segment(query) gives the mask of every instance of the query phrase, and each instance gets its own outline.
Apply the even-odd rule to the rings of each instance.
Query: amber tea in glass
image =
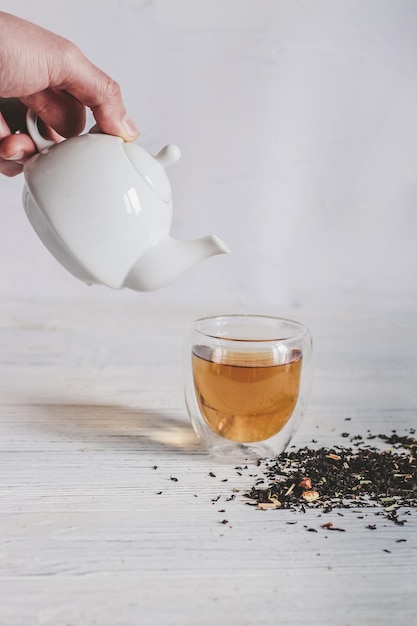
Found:
[[[289,357],[288,362],[275,364],[268,356],[260,354],[231,353],[224,355],[219,362],[214,354],[210,354],[204,346],[194,346],[192,353],[192,367],[196,394],[199,407],[203,417],[213,431],[226,439],[243,443],[265,440],[279,432],[291,417],[298,398],[302,358],[301,351],[295,349]]]
[[[311,380],[311,341],[309,331],[298,322],[263,316],[234,315],[197,320],[193,324],[186,350],[186,376],[185,387],[187,407],[195,430],[205,446],[211,453],[232,461],[245,459],[249,460],[278,454],[283,451],[294,433],[302,416],[309,392]]]

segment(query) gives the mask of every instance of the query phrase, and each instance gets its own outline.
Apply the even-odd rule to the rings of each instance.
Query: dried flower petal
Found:
[[[333,527],[333,523],[332,522],[328,522],[326,523],[321,525],[321,528],[325,529],[329,529]]]
[[[307,490],[309,491],[304,491],[302,494],[303,499],[308,502],[312,502],[318,500],[320,496],[318,492],[314,490]]]
[[[306,489],[312,489],[312,480],[308,477],[304,477],[299,483],[299,487]]]

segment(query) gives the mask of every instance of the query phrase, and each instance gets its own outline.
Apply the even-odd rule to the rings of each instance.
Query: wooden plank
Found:
[[[187,322],[199,313],[175,308],[170,315],[134,305],[34,301],[2,302],[0,312],[0,564],[0,623],[9,626],[76,624],[235,625],[316,624],[371,625],[411,624],[417,621],[417,522],[415,510],[404,526],[396,526],[370,509],[329,513],[256,510],[242,501],[244,494],[263,473],[256,465],[240,470],[207,457],[200,448],[186,415],[182,392],[182,339]],[[417,328],[413,314],[387,312],[385,318],[343,313],[306,312],[300,318],[310,321],[316,345],[316,378],[310,408],[293,445],[330,445],[349,441],[340,434],[386,433],[416,427]],[[345,532],[332,532],[320,526],[330,520]]]

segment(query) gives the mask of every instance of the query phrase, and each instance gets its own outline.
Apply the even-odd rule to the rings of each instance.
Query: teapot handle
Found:
[[[38,126],[38,115],[29,108],[26,115],[26,123],[28,132],[38,151],[41,152],[46,149],[56,145],[56,142],[50,139],[47,139],[40,134]]]

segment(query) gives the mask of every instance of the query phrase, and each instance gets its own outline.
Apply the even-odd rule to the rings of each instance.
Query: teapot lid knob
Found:
[[[160,151],[155,157],[156,159],[164,168],[176,162],[180,159],[181,155],[180,149],[174,144],[168,144],[160,150]]]
[[[131,163],[139,174],[146,182],[153,191],[165,202],[170,202],[171,198],[171,189],[169,181],[165,171],[166,166],[177,161],[180,157],[180,151],[177,146],[170,144],[161,149],[159,153],[154,157],[145,150],[133,142],[127,142],[123,144],[123,148]]]

